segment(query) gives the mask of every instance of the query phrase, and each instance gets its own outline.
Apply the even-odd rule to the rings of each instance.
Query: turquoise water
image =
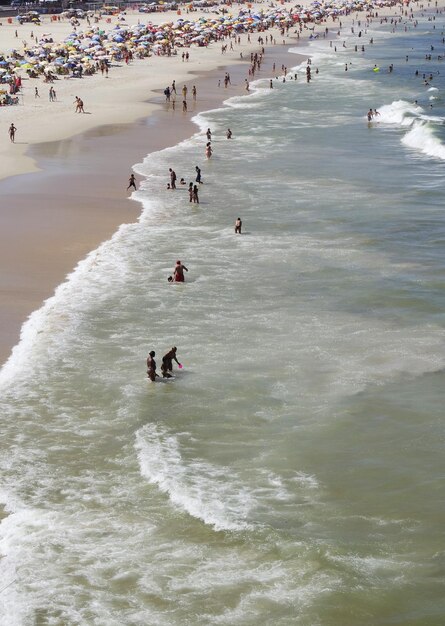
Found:
[[[91,254],[24,327],[21,342],[0,374],[2,419],[1,498],[9,513],[0,525],[1,581],[11,585],[0,594],[0,624],[173,624],[440,625],[444,614],[443,482],[444,294],[443,75],[435,74],[432,85],[422,85],[422,72],[441,71],[441,61],[422,59],[432,44],[442,51],[442,15],[433,24],[424,16],[417,28],[374,23],[367,29],[365,55],[353,52],[358,32],[341,34],[336,51],[321,37],[301,51],[312,56],[313,82],[304,82],[305,66],[297,69],[298,81],[259,81],[252,96],[231,99],[224,108],[199,116],[200,133],[178,146],[149,156],[134,168],[144,182],[135,196],[144,206],[139,223],[122,227],[114,237]],[[147,382],[144,361],[152,348],[159,358],[174,344],[184,367],[171,382]],[[169,166],[190,182],[196,164],[203,168],[199,205],[189,205],[187,190],[166,191]],[[189,268],[184,285],[169,285],[166,279],[178,257]],[[208,163],[204,156],[207,126],[212,128],[214,155]],[[232,224],[241,215],[244,235],[235,237]],[[369,126],[365,114],[371,106],[381,113]],[[229,126],[235,138],[224,138]]]

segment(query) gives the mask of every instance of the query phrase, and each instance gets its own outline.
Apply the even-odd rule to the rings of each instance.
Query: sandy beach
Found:
[[[0,215],[0,261],[2,269],[0,288],[0,362],[4,362],[17,342],[21,325],[32,311],[54,292],[55,288],[86,254],[114,233],[119,225],[137,219],[140,206],[129,199],[126,188],[132,164],[141,161],[146,154],[177,143],[195,132],[197,127],[190,121],[194,114],[220,105],[225,98],[244,93],[250,52],[260,50],[256,35],[252,34],[250,44],[243,33],[240,42],[222,56],[220,44],[213,43],[207,48],[191,47],[189,63],[183,62],[181,56],[149,58],[111,68],[108,80],[99,74],[79,79],[60,79],[55,82],[57,102],[49,102],[47,93],[50,87],[40,79],[25,79],[19,106],[0,108],[0,121],[4,138],[0,148],[0,187],[3,199]],[[296,42],[293,32],[284,45],[282,38],[267,49],[261,76],[272,76],[272,64],[289,66],[298,62],[298,57],[288,52],[289,44]],[[167,106],[162,92],[174,79],[179,87],[184,84],[198,88],[196,101],[189,98],[188,113],[184,114],[179,107]],[[73,27],[67,22],[51,22],[45,16],[38,33],[50,33],[56,41],[62,40]],[[2,34],[8,37],[5,47],[15,46],[15,31],[24,42],[36,28],[26,24],[21,26],[3,24]],[[177,13],[168,12],[146,16],[135,13],[127,15],[128,24],[143,18],[160,23],[175,20]],[[78,94],[84,101],[87,115],[75,114],[74,98]],[[8,126],[12,121],[17,128],[16,143],[6,141]],[[231,85],[225,90],[222,84],[226,71],[231,74]],[[201,15],[195,12],[188,16],[195,21]],[[273,29],[274,37],[280,37],[278,29]],[[40,98],[33,96],[37,86]]]

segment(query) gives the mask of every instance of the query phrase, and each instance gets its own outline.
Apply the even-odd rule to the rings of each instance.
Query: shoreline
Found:
[[[132,166],[144,159],[146,155],[174,145],[193,135],[198,129],[191,118],[198,113],[219,107],[230,97],[245,94],[244,79],[249,65],[246,59],[234,64],[232,59],[227,59],[227,64],[219,63],[215,69],[205,71],[186,81],[189,87],[195,83],[198,92],[197,101],[190,104],[186,117],[178,106],[175,111],[165,105],[162,89],[146,102],[152,112],[129,123],[99,125],[66,139],[35,144],[28,148],[27,155],[36,163],[37,171],[8,177],[0,181],[0,190],[8,211],[0,211],[0,231],[3,236],[0,248],[0,263],[4,270],[0,284],[0,364],[5,363],[20,338],[20,329],[31,313],[42,305],[88,253],[112,236],[121,224],[136,221],[140,214],[140,205],[127,196],[126,187]],[[272,63],[298,65],[305,58],[288,51],[298,43],[296,39],[292,42],[265,47],[265,59],[259,79],[272,75]],[[227,70],[231,74],[232,86],[228,89],[216,86]],[[252,50],[258,49],[259,44],[251,43]]]

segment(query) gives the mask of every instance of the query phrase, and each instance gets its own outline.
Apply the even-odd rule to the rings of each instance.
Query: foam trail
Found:
[[[181,455],[178,437],[167,433],[155,425],[146,425],[137,434],[135,446],[138,452],[138,457],[142,474],[150,483],[157,484],[161,491],[167,494],[173,504],[217,530],[243,530],[249,528],[246,518],[253,504],[252,498],[244,487],[233,487],[234,472],[226,468],[219,468],[204,462],[194,461],[187,467]],[[230,473],[232,480],[226,481]]]
[[[385,105],[379,108],[380,115],[378,121],[388,124],[392,124],[402,126],[411,126],[414,122],[416,117],[422,111],[421,107],[407,102],[403,100],[393,101],[390,105]]]
[[[431,157],[442,160],[445,160],[445,147],[441,142],[434,134],[433,130],[430,124],[425,122],[417,121],[413,124],[412,128],[402,139],[402,144],[419,151],[424,154]]]

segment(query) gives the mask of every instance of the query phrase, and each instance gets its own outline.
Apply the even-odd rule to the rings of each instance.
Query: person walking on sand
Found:
[[[197,90],[195,85],[193,85],[192,90],[192,94],[193,100],[197,101],[196,100],[197,94]]]
[[[39,93],[37,85],[35,88],[35,99],[40,98],[40,94]]]
[[[15,143],[15,134],[17,130],[17,129],[12,122],[9,128],[9,133],[10,141],[13,143]]]
[[[238,217],[235,222],[235,234],[241,234],[242,224],[241,218],[239,217]]]
[[[153,382],[155,382],[156,377],[160,377],[159,376],[156,372],[156,363],[154,358],[155,356],[155,351],[150,351],[150,352],[147,358],[147,374],[149,379]]]
[[[176,265],[173,271],[173,274],[174,282],[185,282],[184,274],[184,270],[188,272],[188,268],[187,268],[182,264],[180,260],[177,260]]]
[[[127,188],[127,190],[128,190],[133,187],[136,191],[137,189],[135,179],[135,175],[132,173],[130,176],[129,180],[129,184]]]

